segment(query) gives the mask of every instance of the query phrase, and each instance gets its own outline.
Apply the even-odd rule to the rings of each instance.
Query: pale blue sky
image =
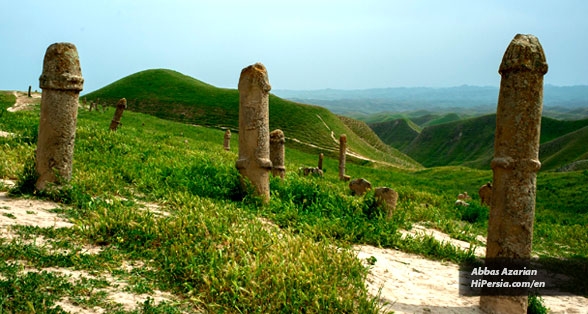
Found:
[[[501,0],[497,1],[411,1],[373,0],[297,1],[225,0],[206,1],[172,0],[99,0],[95,1],[67,0],[2,0],[0,24],[0,90],[25,89],[30,85],[38,89],[38,78],[41,73],[43,56],[47,47],[54,42],[72,42],[78,47],[85,83],[84,94],[133,73],[150,68],[170,68],[220,87],[236,88],[240,69],[257,61],[266,64],[273,89],[320,89],[325,88],[354,89],[411,86],[447,87],[465,84],[498,86],[500,79],[497,70],[506,47],[516,33],[533,34],[538,37],[546,53],[549,70],[544,82],[556,85],[588,85],[588,1]]]

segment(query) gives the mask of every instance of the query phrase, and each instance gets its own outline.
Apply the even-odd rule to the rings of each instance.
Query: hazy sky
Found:
[[[465,84],[498,86],[500,81],[497,70],[506,47],[517,33],[533,34],[538,37],[546,53],[549,69],[544,82],[556,85],[588,85],[588,1],[549,0],[448,1],[338,0],[333,1],[227,0],[202,1],[192,0],[101,0],[93,1],[71,0],[2,0],[0,24],[0,90],[26,90],[30,84],[37,90],[45,49],[54,42],[71,42],[77,46],[85,80],[84,93],[92,91],[130,74],[152,68],[172,69],[220,87],[236,88],[240,71],[243,67],[259,61],[266,65],[273,89],[319,89],[326,88],[353,89],[412,86],[446,87]]]

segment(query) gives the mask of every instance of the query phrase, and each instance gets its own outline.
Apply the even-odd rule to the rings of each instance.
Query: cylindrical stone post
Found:
[[[339,179],[344,181],[348,181],[350,178],[349,176],[345,175],[346,157],[347,142],[347,138],[345,134],[340,135],[339,156]]]
[[[253,184],[258,195],[262,197],[264,203],[268,203],[270,198],[269,181],[269,172],[273,166],[270,160],[269,119],[269,92],[271,88],[268,77],[267,71],[264,65],[260,62],[242,69],[238,85],[239,95],[239,155],[236,166],[239,171],[241,176],[242,184],[247,180]]]
[[[113,118],[110,125],[110,130],[115,132],[120,124],[120,120],[127,106],[127,101],[124,97],[118,101],[118,102],[116,106],[116,110]]]
[[[286,168],[285,167],[285,138],[284,133],[280,129],[276,129],[270,133],[270,159],[272,163],[272,174],[275,178],[277,176],[284,180]]]
[[[323,164],[324,154],[322,153],[319,154],[318,164],[317,168],[320,170],[323,170]]]
[[[31,98],[32,97],[31,93],[31,89],[32,87],[33,86],[29,85],[28,90],[28,97]]]
[[[529,259],[531,255],[536,194],[536,174],[541,166],[538,155],[539,151],[540,127],[543,102],[543,77],[548,69],[543,49],[535,36],[518,34],[511,42],[504,55],[498,72],[502,75],[497,110],[494,155],[491,165],[493,172],[493,188],[488,230],[486,258]],[[527,296],[481,296],[480,307],[488,313],[527,313]]]
[[[72,43],[57,43],[48,47],[44,58],[43,71],[40,77],[40,86],[42,90],[41,107],[36,156],[36,169],[38,176],[36,188],[43,191],[48,183],[60,184],[64,181],[68,181],[71,177],[77,117],[79,91],[83,90],[83,80],[77,49]]]
[[[226,151],[230,151],[230,145],[231,135],[231,131],[228,129],[227,129],[224,135],[224,142],[223,146]]]

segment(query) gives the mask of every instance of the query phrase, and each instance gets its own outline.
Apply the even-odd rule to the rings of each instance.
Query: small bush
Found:
[[[35,194],[35,184],[38,178],[35,166],[35,156],[33,155],[26,159],[24,163],[24,167],[22,172],[19,176],[17,181],[14,187],[10,191],[10,195],[16,195]]]
[[[538,294],[532,293],[528,298],[528,303],[527,314],[545,314],[549,313],[549,309],[544,306],[542,297]]]
[[[466,221],[472,223],[487,221],[489,216],[489,211],[487,207],[472,202],[469,206],[461,207],[460,212],[461,220]]]

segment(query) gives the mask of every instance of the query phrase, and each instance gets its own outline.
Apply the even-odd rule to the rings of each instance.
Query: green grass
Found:
[[[465,163],[469,166],[485,169],[489,169],[489,163],[493,153],[493,149],[495,124],[495,114],[426,127],[422,131],[403,151],[410,156],[424,165],[428,167],[451,165],[461,165]]]
[[[236,89],[218,88],[177,72],[163,69],[156,69],[139,72],[119,80],[107,86],[82,97],[88,101],[94,101],[114,106],[118,100],[124,96],[127,100],[129,110],[150,114],[165,119],[217,128],[228,128],[238,131],[239,94]],[[421,166],[403,153],[396,151],[394,155],[389,154],[389,147],[384,152],[365,141],[339,120],[336,115],[321,107],[297,103],[282,99],[272,94],[269,99],[270,107],[270,130],[281,129],[290,140],[290,144],[304,151],[315,153],[323,153],[334,156],[338,149],[338,142],[332,138],[338,139],[341,134],[347,134],[349,149],[368,158],[395,164],[399,167],[413,169]],[[306,145],[308,143],[320,148]],[[295,139],[303,143],[298,143]]]
[[[548,142],[542,144],[540,148],[540,159],[542,163],[542,169],[547,170],[553,170],[574,162],[588,159],[588,150],[586,146],[588,138],[588,127],[585,127],[571,132]]]
[[[345,125],[352,130],[354,134],[358,135],[359,140],[366,142],[370,146],[375,148],[381,152],[379,160],[395,160],[395,164],[405,165],[405,167],[416,169],[420,168],[420,165],[413,164],[412,160],[407,160],[405,154],[401,153],[398,149],[393,146],[387,145],[380,138],[368,125],[361,121],[342,116],[338,116]]]
[[[377,313],[379,305],[368,293],[365,284],[367,270],[351,251],[343,249],[355,244],[371,244],[415,253],[431,258],[458,262],[473,260],[472,252],[459,250],[428,237],[402,239],[398,231],[419,223],[445,232],[456,238],[476,243],[475,236],[487,234],[487,210],[480,205],[475,191],[492,177],[491,171],[457,167],[441,167],[409,171],[383,165],[350,163],[346,169],[349,176],[367,178],[375,186],[389,186],[399,193],[398,207],[392,219],[387,221],[374,203],[373,191],[362,197],[352,197],[347,183],[337,180],[337,159],[327,156],[324,162],[325,176],[321,178],[300,177],[296,172],[297,167],[316,165],[316,154],[300,150],[286,142],[286,180],[271,179],[271,200],[268,206],[260,206],[259,201],[240,186],[236,168],[237,144],[227,151],[222,148],[223,131],[164,120],[136,112],[125,112],[122,126],[116,133],[108,130],[113,108],[103,113],[79,110],[72,182],[62,190],[44,194],[27,191],[25,187],[32,181],[31,170],[36,140],[32,131],[38,122],[39,111],[7,113],[0,118],[0,129],[16,133],[18,137],[0,138],[4,159],[0,177],[20,179],[12,194],[53,199],[69,206],[58,211],[76,224],[72,229],[18,227],[21,240],[0,240],[0,309],[9,312],[49,312],[60,298],[71,295],[83,307],[101,306],[111,312],[125,311],[109,303],[100,288],[110,284],[101,279],[72,282],[57,274],[22,272],[22,261],[32,268],[65,267],[114,276],[129,281],[131,291],[164,290],[179,296],[177,303],[156,305],[150,301],[141,305],[145,313],[171,313],[188,309],[232,313],[247,312],[322,313],[326,312]],[[587,172],[539,173],[533,249],[543,256],[588,258],[585,229],[588,218],[586,184],[588,176]],[[455,195],[467,190],[474,198],[467,210],[454,207]],[[157,203],[166,216],[142,209],[142,202]],[[124,261],[142,262],[146,266],[129,272],[122,267]],[[86,244],[103,247],[99,254],[80,254]],[[24,241],[40,237],[49,238],[49,246]],[[0,103],[0,109],[7,106],[14,100],[7,96]],[[236,132],[231,141],[238,143]]]
[[[407,118],[398,119],[384,122],[370,124],[370,126],[379,137],[387,144],[398,149],[403,150],[419,135],[422,130],[423,129],[411,121]]]
[[[388,126],[377,125],[374,129],[387,143],[401,149],[405,153],[427,167],[451,165],[460,165],[482,169],[489,169],[494,149],[494,134],[496,122],[495,114],[445,123],[426,127],[412,140],[406,136],[407,132]],[[588,150],[585,145],[587,120],[563,121],[542,116],[540,144],[540,159],[542,163],[542,170],[554,170],[578,160],[588,159]],[[426,124],[432,124],[431,120]]]
[[[423,127],[431,126],[436,125],[462,120],[462,119],[458,114],[454,113],[449,113],[442,116],[428,121],[422,124]]]

